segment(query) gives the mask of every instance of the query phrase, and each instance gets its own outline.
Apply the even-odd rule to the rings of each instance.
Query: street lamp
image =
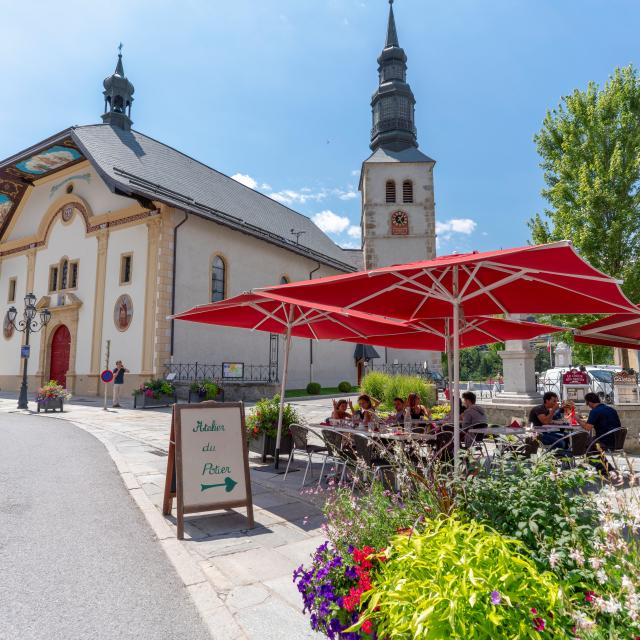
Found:
[[[29,342],[30,334],[39,331],[48,324],[51,318],[51,312],[46,308],[41,310],[39,320],[35,320],[38,313],[36,306],[36,296],[32,293],[28,293],[24,299],[24,304],[23,319],[16,322],[17,316],[17,309],[12,306],[8,311],[7,318],[14,329],[25,334],[25,342],[24,346],[21,350],[23,361],[23,373],[22,380],[18,402],[18,409],[28,409],[27,390],[28,392],[27,377],[27,371],[29,352]]]

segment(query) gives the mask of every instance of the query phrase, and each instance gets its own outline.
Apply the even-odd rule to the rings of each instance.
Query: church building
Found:
[[[34,293],[38,309],[49,309],[52,319],[42,331],[32,334],[28,368],[30,389],[54,378],[78,396],[100,392],[99,374],[105,367],[105,343],[110,342],[111,365],[118,358],[130,369],[125,393],[145,380],[172,372],[181,380],[209,377],[261,387],[276,382],[282,341],[275,335],[168,320],[172,313],[264,286],[433,257],[435,252],[433,161],[419,150],[414,119],[415,98],[406,80],[407,58],[399,44],[391,0],[385,46],[378,60],[379,85],[372,98],[371,156],[363,163],[360,181],[362,200],[362,251],[340,248],[305,216],[131,127],[135,87],[125,74],[121,52],[114,73],[104,80],[104,113],[100,124],[70,127],[0,162],[0,298],[4,329],[0,341],[0,389],[18,389],[22,364],[20,347],[25,337],[8,321],[8,309],[15,305],[21,318],[25,294]],[[311,380],[333,387],[343,379],[355,383],[358,370],[353,344],[294,340],[290,361],[290,387],[304,387]],[[432,370],[440,371],[440,354],[379,349],[377,363],[420,363]]]

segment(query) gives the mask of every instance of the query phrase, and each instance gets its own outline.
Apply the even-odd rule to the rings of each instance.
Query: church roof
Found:
[[[343,254],[346,261],[358,271],[364,270],[364,255],[362,250],[360,249],[342,248]]]
[[[368,163],[387,163],[391,162],[406,163],[435,163],[435,161],[415,147],[410,147],[399,151],[395,151],[384,147],[378,147],[368,159],[363,162]]]
[[[72,127],[35,146],[0,163],[0,188],[4,170],[23,175],[22,182],[44,175],[39,169],[37,175],[29,175],[22,167],[25,163],[23,156],[31,161],[64,146],[65,158],[78,162],[86,158],[91,162],[111,190],[124,195],[144,198],[162,202],[286,248],[296,253],[343,271],[352,271],[354,268],[341,249],[307,217],[250,188],[161,142],[133,130],[126,130],[106,124]],[[24,190],[13,197],[7,214],[13,213]],[[10,216],[6,215],[5,220],[0,215],[0,238]],[[55,170],[67,167],[70,163],[55,165]],[[303,232],[297,241],[291,231]],[[10,175],[6,175],[17,183],[21,181]]]

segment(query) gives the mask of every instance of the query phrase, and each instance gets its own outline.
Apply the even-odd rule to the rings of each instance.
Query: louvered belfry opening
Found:
[[[412,181],[408,180],[403,182],[403,203],[413,203],[413,185]]]
[[[386,203],[396,203],[396,186],[394,181],[388,180],[386,183]]]

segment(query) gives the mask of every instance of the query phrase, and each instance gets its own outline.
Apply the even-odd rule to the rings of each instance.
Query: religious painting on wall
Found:
[[[116,328],[120,331],[126,331],[129,327],[131,323],[133,315],[133,303],[131,297],[127,294],[122,294],[117,300],[114,309],[114,321]]]
[[[34,155],[15,165],[17,169],[23,172],[34,175],[41,175],[60,168],[83,157],[76,149],[56,145],[46,150]]]
[[[408,214],[403,211],[394,211],[391,215],[391,235],[400,235],[405,236],[409,234]]]
[[[0,193],[0,227],[7,216],[8,216],[13,206],[13,201],[7,194]]]
[[[7,311],[4,317],[3,324],[3,334],[5,339],[11,339],[13,336],[15,330],[13,325],[9,319],[9,312]]]

